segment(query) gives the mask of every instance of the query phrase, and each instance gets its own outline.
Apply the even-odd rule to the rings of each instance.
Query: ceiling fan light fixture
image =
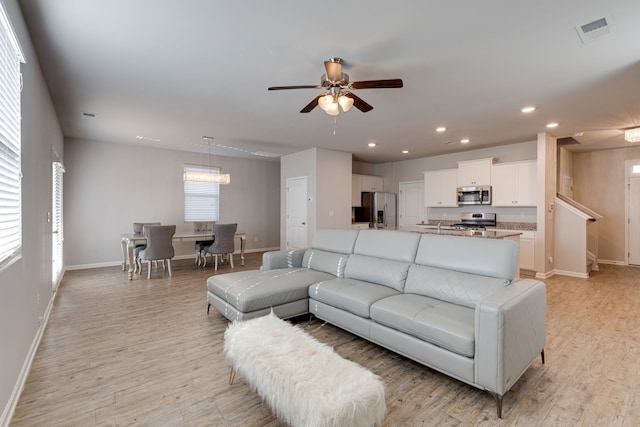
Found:
[[[325,110],[326,114],[334,116],[339,114],[339,112],[338,103],[332,103],[329,108]]]
[[[624,139],[629,142],[640,142],[640,127],[636,128],[630,129],[625,130],[625,134]]]
[[[334,104],[334,98],[330,93],[318,98],[318,104],[322,110],[326,112],[330,109],[331,109],[333,104]]]
[[[347,112],[353,105],[354,103],[354,99],[344,95],[342,95],[338,98],[338,102],[343,111],[343,112]]]

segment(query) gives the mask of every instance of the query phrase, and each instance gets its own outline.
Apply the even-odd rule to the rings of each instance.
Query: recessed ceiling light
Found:
[[[446,127],[437,127],[435,130],[438,132],[444,132],[446,131]]]
[[[553,123],[549,123],[545,126],[548,128],[554,128],[558,126],[558,123],[554,123],[556,122]]]
[[[466,138],[465,139],[461,139],[460,141],[462,144],[466,144],[470,142],[470,139]]]
[[[376,147],[377,144],[374,142],[369,142],[368,145],[370,147]]]
[[[536,108],[533,106],[526,106],[521,109],[521,112],[525,113],[529,113],[535,111]]]
[[[408,154],[409,152],[409,150],[402,150],[402,154]]]
[[[139,140],[156,142],[160,142],[160,139],[155,138],[151,137],[137,135],[135,138]]]

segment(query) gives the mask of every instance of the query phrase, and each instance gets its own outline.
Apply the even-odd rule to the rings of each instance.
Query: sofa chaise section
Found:
[[[310,249],[268,252],[263,255],[263,266],[262,270],[244,271],[212,276],[207,279],[207,313],[212,305],[229,320],[245,320],[266,315],[273,311],[279,318],[288,318],[309,313],[308,288],[315,283],[342,277],[348,256],[352,252],[358,234],[357,230],[326,230],[317,234]]]

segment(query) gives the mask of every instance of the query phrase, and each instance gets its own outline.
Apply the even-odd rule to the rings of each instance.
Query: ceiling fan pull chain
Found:
[[[337,119],[337,115],[335,118],[334,116],[334,123],[333,136],[337,135],[336,134]]]

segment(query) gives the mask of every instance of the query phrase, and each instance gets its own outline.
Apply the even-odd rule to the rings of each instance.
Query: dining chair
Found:
[[[142,234],[144,225],[151,225],[158,226],[162,224],[159,222],[133,222],[133,234]],[[134,272],[138,272],[138,265],[137,261],[139,253],[146,248],[146,242],[141,244],[136,244],[133,249],[134,257]]]
[[[170,277],[172,276],[171,265],[171,260],[175,254],[172,239],[175,233],[176,225],[153,226],[147,225],[143,227],[143,233],[147,240],[146,248],[140,252],[137,260],[139,272],[142,273],[142,261],[147,261],[147,265],[148,271],[147,278],[151,279],[151,261],[155,261],[162,260],[164,267],[165,259],[167,263],[167,269]]]
[[[194,242],[194,248],[196,252],[195,262],[197,266],[200,266],[203,262],[204,249],[214,243],[214,240],[199,240]],[[206,232],[213,233],[213,227],[216,222],[194,222],[193,225],[194,232]]]
[[[237,223],[231,224],[214,224],[213,232],[215,239],[212,245],[208,246],[204,249],[205,253],[203,263],[203,267],[206,267],[206,254],[211,254],[215,259],[214,263],[216,272],[218,267],[218,258],[220,255],[224,256],[224,255],[228,256],[230,262],[231,268],[234,268],[233,258],[235,234],[237,230]]]

